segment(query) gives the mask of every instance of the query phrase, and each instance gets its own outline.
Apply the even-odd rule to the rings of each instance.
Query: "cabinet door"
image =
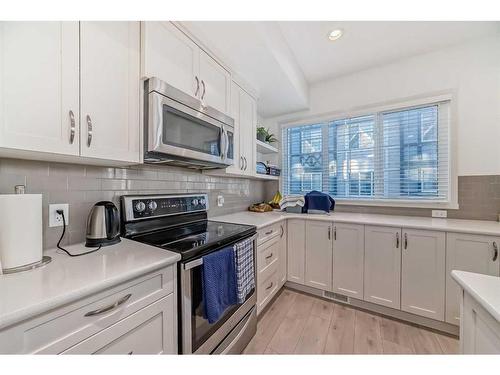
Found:
[[[334,223],[333,260],[333,290],[340,294],[360,299],[363,299],[363,273],[364,251],[364,226],[355,224]]]
[[[330,291],[332,287],[332,226],[330,222],[316,221],[308,220],[306,223],[306,235],[305,258],[305,284],[309,286],[324,290]]]
[[[201,88],[200,89],[200,98],[205,104],[214,108],[224,113],[229,114],[230,112],[230,100],[231,78],[230,73],[220,65],[210,56],[202,50],[200,48],[199,75]]]
[[[400,287],[401,265],[401,229],[389,227],[371,226],[366,225],[365,230],[364,276],[364,300],[370,302],[397,309],[400,309]]]
[[[139,74],[140,58],[139,54],[140,42],[140,22],[81,22],[81,121],[82,125],[81,138],[81,155],[88,157],[129,162],[140,162],[140,144],[139,89],[140,79]]]
[[[177,345],[175,341],[175,334],[174,330],[177,329],[174,316],[174,294],[171,294],[148,306],[91,337],[68,349],[60,354],[177,354]]]
[[[305,253],[305,221],[298,219],[290,219],[287,224],[288,228],[287,247],[288,252],[287,263],[287,280],[304,285],[304,275]]]
[[[230,115],[234,120],[233,152],[234,164],[225,169],[226,171],[234,174],[243,174],[243,168],[244,164],[242,158],[242,149],[240,146],[241,133],[240,122],[240,91],[241,89],[236,83],[232,82],[231,89],[231,111]]]
[[[246,92],[240,89],[240,115],[239,119],[240,143],[240,152],[244,162],[243,174],[248,175],[254,175],[255,171],[256,125],[256,106],[255,99]]]
[[[186,93],[195,97],[199,97],[201,88],[201,83],[198,75],[199,69],[199,47],[188,37],[170,22],[142,22],[142,76],[145,78],[156,77]]]
[[[444,321],[445,294],[445,233],[433,231],[403,229],[402,247],[401,310],[434,319]]]
[[[287,277],[287,221],[285,220],[280,223],[280,227],[281,233],[280,231],[279,250],[279,262],[278,267],[279,285],[280,287],[284,285],[286,281]]]
[[[79,40],[78,22],[0,22],[0,147],[15,149],[70,155],[79,155]],[[72,134],[72,118],[74,118],[73,135]]]
[[[488,236],[453,233],[447,233],[446,250],[446,322],[458,325],[460,312],[459,304],[460,296],[460,289],[457,283],[451,278],[451,270],[460,270],[496,276],[500,273],[498,255],[495,250],[500,244],[500,238]]]

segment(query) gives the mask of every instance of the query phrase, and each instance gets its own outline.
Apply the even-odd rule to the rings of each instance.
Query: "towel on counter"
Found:
[[[305,200],[303,195],[287,195],[282,198],[279,203],[281,209],[285,209],[288,207],[293,207],[298,206],[303,207],[305,204]]]
[[[254,260],[254,248],[253,244],[254,240],[251,238],[240,242],[235,245],[236,264],[237,292],[238,303],[244,303],[248,295],[255,287]]]
[[[204,304],[204,316],[210,324],[217,322],[224,312],[229,306],[237,304],[238,300],[237,295],[237,288],[234,251],[234,248],[231,246],[207,255],[203,256],[202,275],[202,289]]]
[[[311,213],[311,211],[320,211],[328,213],[328,212],[333,211],[335,206],[335,202],[333,198],[327,194],[316,191],[313,190],[305,195],[305,204],[303,208],[303,212],[307,213]]]

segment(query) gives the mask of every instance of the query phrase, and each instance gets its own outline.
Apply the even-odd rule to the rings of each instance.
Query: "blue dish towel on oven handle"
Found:
[[[237,292],[237,285],[235,263],[234,248],[231,246],[207,255],[203,256],[202,280],[203,308],[204,316],[210,324],[217,322],[227,308],[238,303]]]

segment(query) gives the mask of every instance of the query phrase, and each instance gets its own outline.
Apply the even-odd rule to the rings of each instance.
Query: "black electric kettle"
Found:
[[[87,219],[86,242],[85,246],[90,247],[107,246],[120,242],[120,223],[118,209],[111,201],[100,201],[95,204],[91,210]]]

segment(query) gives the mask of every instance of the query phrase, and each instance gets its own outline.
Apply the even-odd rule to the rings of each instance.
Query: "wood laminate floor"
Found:
[[[376,315],[340,304],[290,290],[285,288],[259,320],[256,334],[245,350],[243,354],[458,354],[458,339],[419,327]]]

